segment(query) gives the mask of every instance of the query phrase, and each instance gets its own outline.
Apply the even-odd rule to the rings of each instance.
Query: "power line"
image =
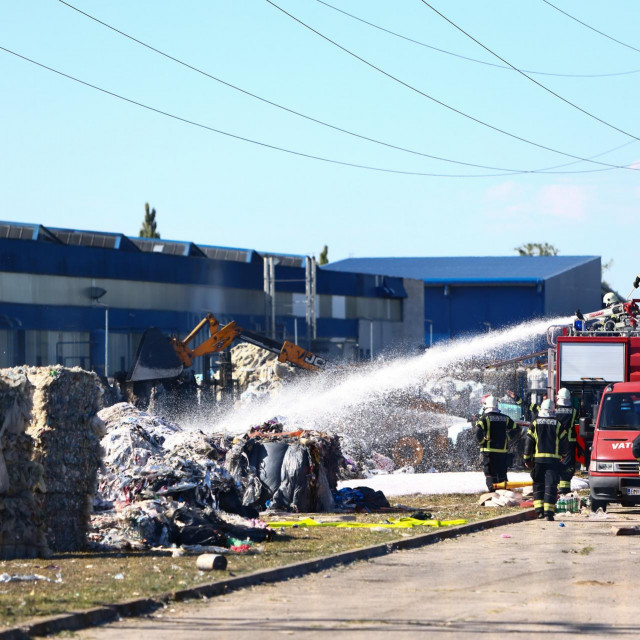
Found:
[[[640,49],[633,46],[625,43],[595,28],[580,20],[574,16],[566,12],[558,7],[547,0],[541,0],[554,9],[587,28],[597,33],[602,36],[636,52],[640,52]]]
[[[616,131],[636,140],[640,141],[640,138],[610,123],[586,110],[565,98],[528,75],[516,67],[479,41],[431,5],[425,0],[420,0],[429,8],[459,31],[524,77],[555,97],[576,109],[582,113]]]
[[[510,176],[514,173],[476,174],[443,174],[413,171],[398,170],[337,160],[293,150],[252,139],[225,131],[170,113],[108,90],[58,70],[4,47],[0,46],[1,50],[46,70],[90,88],[128,103],[169,118],[227,137],[296,156],[338,165],[386,173],[430,177],[473,178]]]
[[[322,0],[315,0],[319,3],[351,18],[386,33],[426,48],[448,55],[472,62],[500,69],[513,70],[510,66],[502,65],[466,56],[427,44],[368,21],[353,14],[343,10]],[[523,69],[526,73],[537,75],[576,78],[592,78],[609,77],[634,74],[639,73],[640,69],[618,72],[595,74],[574,74],[538,71]]]
[[[579,161],[531,170],[509,168],[478,164],[447,158],[414,150],[366,136],[343,128],[307,115],[267,99],[215,76],[169,54],[109,24],[63,0],[59,0],[60,3],[82,15],[126,38],[174,62],[221,84],[253,98],[289,113],[348,135],[393,149],[436,160],[472,167],[498,171],[510,172],[514,174],[539,173],[587,173],[600,170],[585,170],[566,172],[552,171],[576,164]],[[610,152],[608,151],[589,158],[590,160]]]
[[[253,98],[294,115],[351,136],[400,151],[445,162],[483,169],[520,173],[526,173],[526,170],[482,165],[429,154],[372,138],[343,128],[307,115],[285,106],[274,102],[224,80],[198,68],[150,45],[85,12],[63,0],[59,0],[59,2],[90,19],[142,46],[195,72]]]
[[[361,57],[318,31],[309,25],[305,23],[270,0],[265,1],[298,23],[351,56],[396,82],[404,86],[412,91],[462,116],[497,132],[539,148],[571,158],[613,168],[632,170],[630,167],[601,162],[561,151],[527,139],[490,124],[456,108],[420,90]]]

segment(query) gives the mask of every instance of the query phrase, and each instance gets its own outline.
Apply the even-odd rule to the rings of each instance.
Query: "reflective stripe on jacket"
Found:
[[[531,460],[532,457],[535,462],[542,463],[559,460],[567,453],[568,447],[567,431],[563,427],[560,421],[555,418],[538,417],[531,425],[527,432],[525,442],[523,460]]]
[[[577,411],[574,407],[556,407],[556,417],[561,423],[563,427],[567,432],[568,441],[571,443],[576,443],[576,435],[575,426],[577,419]]]
[[[497,412],[490,412],[483,415],[476,423],[476,437],[480,445],[480,451],[485,452],[506,453],[508,443],[511,438],[517,431],[517,426],[513,420],[508,416]]]

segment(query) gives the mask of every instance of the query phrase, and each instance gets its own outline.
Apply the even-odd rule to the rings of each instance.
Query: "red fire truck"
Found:
[[[557,390],[564,387],[570,390],[580,417],[579,425],[575,425],[579,447],[578,458],[589,471],[592,509],[605,508],[608,502],[617,502],[627,505],[640,503],[640,479],[638,475],[638,462],[631,454],[631,442],[640,432],[640,334],[634,321],[638,314],[637,299],[625,304],[632,321],[616,331],[584,330],[575,327],[563,328],[560,335],[549,341],[556,346],[548,351],[549,385],[555,383],[555,388],[549,388],[549,397],[554,397]]]

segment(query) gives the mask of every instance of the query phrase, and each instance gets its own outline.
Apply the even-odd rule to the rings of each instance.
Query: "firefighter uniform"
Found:
[[[552,521],[556,505],[560,466],[560,460],[566,455],[568,446],[567,433],[560,421],[553,417],[538,417],[531,425],[526,434],[524,459],[527,466],[531,468],[531,475],[533,482],[533,496],[534,506],[539,518],[545,515]]]
[[[476,438],[480,445],[483,461],[483,469],[488,490],[493,491],[493,484],[506,481],[507,477],[508,458],[507,447],[510,440],[519,436],[519,432],[516,424],[510,417],[495,410],[483,414],[476,423]]]
[[[562,459],[560,463],[560,480],[558,484],[558,489],[561,494],[569,493],[571,489],[571,480],[575,472],[577,444],[575,428],[577,417],[577,410],[570,406],[557,406],[556,411],[556,418],[562,425],[563,429],[567,431],[568,452]]]

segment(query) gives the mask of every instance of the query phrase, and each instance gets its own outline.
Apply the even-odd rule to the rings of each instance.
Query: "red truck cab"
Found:
[[[638,473],[638,460],[632,456],[632,444],[635,438],[640,435],[640,382],[621,382],[607,385],[601,397],[595,423],[592,428],[588,419],[581,420],[580,431],[582,436],[592,440],[589,468],[589,476],[591,507],[594,512],[601,507],[604,511],[609,503],[619,503],[624,506],[640,505],[640,477]]]

